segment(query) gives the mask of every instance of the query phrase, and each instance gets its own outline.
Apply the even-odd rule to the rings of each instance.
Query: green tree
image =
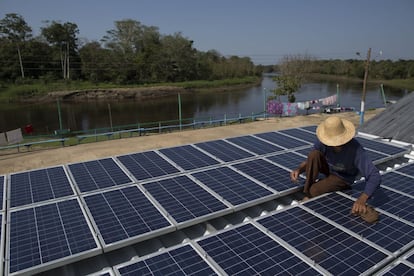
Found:
[[[78,54],[77,52],[78,48],[77,42],[78,40],[77,36],[79,32],[77,25],[75,23],[67,22],[62,24],[53,20],[48,26],[41,28],[41,33],[44,38],[57,50],[59,56],[63,79],[70,79],[70,57],[76,58]]]
[[[277,84],[277,88],[273,90],[274,93],[279,100],[280,100],[280,96],[287,96],[289,102],[295,102],[296,98],[294,94],[300,87],[301,85],[300,80],[294,76],[288,75],[281,75],[274,77],[274,79]]]
[[[32,35],[32,29],[28,25],[22,16],[15,13],[8,13],[0,22],[0,36],[15,45],[17,51],[20,67],[21,73],[21,77],[24,78],[25,76],[22,58],[21,51],[21,45],[27,41]]]

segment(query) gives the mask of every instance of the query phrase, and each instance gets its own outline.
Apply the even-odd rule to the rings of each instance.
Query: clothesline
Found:
[[[318,110],[323,106],[329,106],[335,104],[337,101],[337,94],[323,98],[315,100],[311,100],[307,101],[294,103],[286,102],[282,102],[275,100],[268,100],[267,105],[267,114],[274,114],[288,116],[294,116],[298,114],[298,110],[309,110],[311,109]]]

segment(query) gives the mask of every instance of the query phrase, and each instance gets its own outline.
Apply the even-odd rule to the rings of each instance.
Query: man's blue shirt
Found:
[[[314,145],[314,149],[318,150],[323,153],[327,160],[330,169],[330,173],[337,175],[346,181],[351,185],[358,175],[365,176],[366,184],[364,192],[370,197],[379,186],[381,181],[381,176],[378,170],[372,162],[372,161],[368,156],[366,151],[357,140],[353,138],[347,143],[341,146],[341,150],[339,152],[335,152],[334,147],[327,146],[317,140]]]

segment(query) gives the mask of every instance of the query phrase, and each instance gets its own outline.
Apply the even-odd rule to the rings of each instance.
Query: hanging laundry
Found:
[[[269,100],[267,103],[267,113],[270,114],[276,114],[281,115],[283,112],[283,104],[281,102],[274,100]]]
[[[336,94],[331,96],[318,100],[322,102],[322,105],[332,105],[336,103],[337,99],[337,95]]]
[[[283,103],[283,115],[288,116],[293,116],[297,115],[297,111],[298,107],[297,103]]]

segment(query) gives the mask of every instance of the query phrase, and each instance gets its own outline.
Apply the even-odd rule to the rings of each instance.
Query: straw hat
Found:
[[[352,122],[335,116],[329,117],[317,127],[316,132],[318,139],[324,144],[328,146],[340,146],[345,144],[353,138],[355,134],[355,127]]]

